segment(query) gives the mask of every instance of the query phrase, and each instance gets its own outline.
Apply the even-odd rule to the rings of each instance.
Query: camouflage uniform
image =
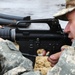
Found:
[[[6,40],[1,40],[0,43],[0,75],[41,75],[39,71],[33,71],[32,61],[24,57],[19,50],[18,51],[14,44],[10,41]]]
[[[52,69],[48,71],[47,75],[75,75],[75,41],[74,39],[72,46],[67,46],[63,52],[62,53],[58,62]]]
[[[0,75],[40,75],[42,74],[38,71],[33,71],[32,63],[33,62],[28,59],[24,57],[23,56],[20,51],[16,49],[15,45],[11,42],[7,40],[4,40],[0,41]],[[67,46],[63,52],[62,53],[60,58],[58,62],[53,68],[48,71],[47,75],[75,75],[75,39],[72,45],[73,46]]]

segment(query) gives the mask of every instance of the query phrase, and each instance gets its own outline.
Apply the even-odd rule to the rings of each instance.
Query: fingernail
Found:
[[[55,59],[55,56],[53,55],[50,56],[51,59]]]

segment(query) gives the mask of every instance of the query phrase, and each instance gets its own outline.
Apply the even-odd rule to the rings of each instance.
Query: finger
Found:
[[[65,50],[66,47],[67,49],[68,45],[65,45],[61,47],[61,51]]]
[[[43,50],[42,55],[45,56],[46,54],[46,50]]]
[[[59,53],[56,53],[52,55],[49,57],[48,56],[48,60],[51,64],[52,66],[54,64],[55,65],[58,61],[61,54],[61,52],[57,52]]]
[[[50,59],[56,61],[54,60],[58,60],[61,54],[61,52],[59,52],[54,54],[53,54],[49,57]]]
[[[49,59],[51,58],[46,59],[52,64],[56,64],[58,61],[59,60],[54,60],[56,61]]]
[[[54,67],[56,65],[54,64],[50,64],[51,67]]]

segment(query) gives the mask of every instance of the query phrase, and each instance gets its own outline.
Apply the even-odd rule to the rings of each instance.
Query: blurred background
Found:
[[[49,18],[53,18],[53,15],[59,10],[60,10],[65,7],[65,0],[0,0],[0,13],[11,15],[18,16],[23,16],[23,17],[27,16],[31,16],[31,19],[38,19]],[[41,24],[43,25],[35,25],[37,24],[31,26],[32,29],[36,28],[34,29],[39,28],[48,28],[46,29],[50,28],[46,25]],[[61,25],[62,28],[64,28],[66,24],[66,22],[60,21],[59,21]]]

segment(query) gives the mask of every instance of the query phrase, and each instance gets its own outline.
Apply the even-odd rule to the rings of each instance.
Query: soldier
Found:
[[[72,42],[72,46],[65,46],[61,47],[61,52],[56,53],[52,55],[48,58],[48,62],[49,60],[51,62],[51,66],[52,66],[54,67],[50,70],[49,71],[47,75],[75,75],[75,39],[74,41],[75,37],[75,0],[66,0],[66,8],[65,8],[57,13],[57,14],[54,15],[54,17],[61,20],[68,21],[68,22],[64,30],[65,33],[68,33],[68,38],[70,38]]]

